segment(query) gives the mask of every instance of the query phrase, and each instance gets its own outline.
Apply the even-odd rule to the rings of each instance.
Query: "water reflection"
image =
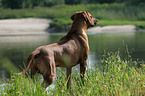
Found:
[[[125,59],[125,47],[127,44],[131,57],[132,55],[133,60],[140,59],[140,61],[143,60],[145,61],[145,43],[144,45],[145,37],[145,33],[141,32],[130,32],[126,33],[106,33],[92,34],[88,34],[90,49],[89,59],[88,62],[88,68],[90,68],[95,67],[95,66],[100,64],[102,57],[104,53],[104,49],[107,52],[115,52],[119,50],[122,59]],[[53,34],[34,35],[26,35],[16,36],[18,35],[12,36],[0,36],[0,61],[2,61],[3,58],[7,58],[7,60],[13,64],[18,68],[20,68],[20,65],[23,69],[26,62],[27,56],[36,48],[40,46],[50,44],[58,41],[65,33],[55,34],[57,33],[51,33]],[[2,65],[7,63],[3,62],[0,62],[0,78],[6,77],[10,77],[9,76],[8,72]]]

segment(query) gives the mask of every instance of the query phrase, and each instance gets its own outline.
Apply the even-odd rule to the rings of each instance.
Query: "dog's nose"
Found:
[[[94,23],[94,25],[97,25],[98,19],[95,18]]]

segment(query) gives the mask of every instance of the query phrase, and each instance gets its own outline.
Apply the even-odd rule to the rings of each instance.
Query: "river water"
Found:
[[[56,42],[62,37],[66,34],[64,33],[51,33],[53,34],[45,33],[47,34],[31,35],[15,35],[7,36],[9,35],[1,36],[0,37],[0,79],[7,78],[9,78],[10,74],[8,73],[12,71],[14,72],[18,69],[24,68],[24,65],[29,54],[36,48],[40,46],[50,44]],[[89,41],[90,51],[88,62],[88,68],[92,68],[96,66],[97,65],[101,64],[102,57],[104,53],[104,49],[106,53],[111,52],[117,52],[119,49],[121,57],[123,60],[126,54],[125,53],[126,48],[124,47],[127,45],[129,52],[132,57],[133,60],[135,60],[139,59],[139,61],[145,61],[145,33],[143,32],[121,32],[119,33],[104,33],[88,34]]]

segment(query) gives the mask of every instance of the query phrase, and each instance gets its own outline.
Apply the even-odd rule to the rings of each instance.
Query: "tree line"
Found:
[[[137,6],[141,5],[145,5],[145,0],[0,0],[0,7],[5,8],[17,9],[26,8],[32,8],[38,6],[48,6],[48,7],[61,4],[67,4],[71,5],[76,4],[92,4],[101,3],[99,4],[106,3],[124,3],[128,5],[133,5]]]

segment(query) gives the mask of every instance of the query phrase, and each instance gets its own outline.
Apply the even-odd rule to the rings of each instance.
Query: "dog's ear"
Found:
[[[74,20],[76,14],[75,14],[71,16],[71,19]]]
[[[76,17],[78,13],[79,14],[83,12],[81,11],[79,12],[77,12],[71,16],[71,20],[72,18],[73,22]]]
[[[92,20],[92,16],[89,12],[85,11],[82,12],[82,13],[87,23],[89,23],[92,27],[94,24],[94,22]]]
[[[77,12],[71,16],[71,18],[74,22],[74,18],[75,19],[77,14],[81,12]]]

